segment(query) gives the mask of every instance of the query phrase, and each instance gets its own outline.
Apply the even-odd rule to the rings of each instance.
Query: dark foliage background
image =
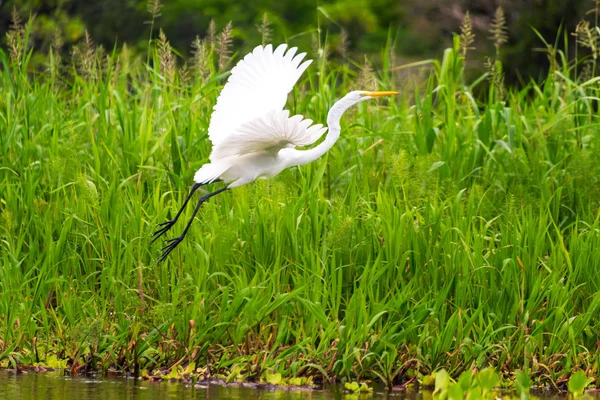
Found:
[[[535,49],[545,47],[532,26],[550,43],[554,43],[560,31],[570,33],[589,10],[598,7],[598,0],[385,0],[299,0],[289,1],[175,0],[162,3],[157,23],[183,58],[190,54],[190,45],[196,36],[207,37],[211,19],[219,31],[231,20],[236,48],[247,50],[262,40],[257,28],[266,14],[275,41],[292,38],[306,46],[311,46],[317,31],[334,49],[342,29],[347,32],[349,52],[376,54],[391,33],[398,55],[409,59],[440,55],[439,51],[450,44],[453,32],[457,32],[466,12],[470,12],[476,37],[475,48],[481,54],[489,53],[491,46],[488,29],[495,10],[500,6],[504,9],[508,25],[509,42],[500,55],[504,62],[508,81],[515,81],[521,76],[525,79],[542,75],[548,64],[547,53]],[[96,43],[110,49],[116,43],[126,42],[129,46],[141,50],[147,47],[150,15],[147,10],[155,0],[102,0],[96,1],[74,0],[0,0],[0,33],[4,36],[10,25],[12,11],[16,9],[23,20],[35,13],[34,43],[36,47],[47,48],[57,33],[69,45],[82,41],[86,28]],[[482,65],[481,57],[473,57],[475,67]],[[560,39],[559,47],[564,45]]]

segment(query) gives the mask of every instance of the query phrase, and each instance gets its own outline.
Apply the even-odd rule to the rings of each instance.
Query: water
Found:
[[[74,399],[78,400],[95,399],[117,400],[125,399],[132,400],[172,398],[177,399],[261,399],[266,400],[273,399],[282,400],[311,399],[315,400],[336,399],[399,399],[422,400],[431,399],[430,395],[416,395],[408,396],[403,392],[386,392],[379,388],[371,395],[350,395],[343,393],[338,386],[326,391],[304,391],[270,390],[242,387],[212,385],[192,387],[180,382],[152,382],[129,378],[118,377],[96,378],[65,376],[61,373],[30,373],[17,375],[10,371],[0,369],[0,400],[13,399],[17,400],[26,399],[46,399],[51,400]]]

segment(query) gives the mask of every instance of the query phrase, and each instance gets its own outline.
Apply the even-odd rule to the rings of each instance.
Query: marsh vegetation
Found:
[[[597,27],[582,26],[578,37],[559,36],[559,40],[574,40],[593,55],[578,63],[550,44],[545,48],[552,62],[548,75],[517,90],[504,85],[501,62],[489,58],[485,75],[468,81],[464,74],[470,46],[468,22],[442,57],[405,67],[394,64],[392,39],[383,44],[376,63],[328,60],[324,42],[288,101],[289,109],[320,122],[335,99],[356,88],[402,91],[400,98],[361,104],[343,118],[341,138],[327,156],[311,164],[281,173],[277,178],[237,188],[204,205],[187,238],[163,263],[157,263],[158,248],[150,245],[152,230],[175,213],[188,192],[195,171],[206,161],[211,150],[206,133],[211,112],[234,56],[227,27],[213,40],[197,40],[192,57],[184,64],[172,50],[167,37],[156,29],[147,54],[132,54],[125,45],[104,52],[88,36],[68,60],[59,52],[60,40],[43,56],[28,47],[29,26],[16,22],[0,60],[0,366],[15,369],[65,368],[74,373],[113,370],[157,377],[253,381],[297,385],[326,381],[359,382],[377,379],[390,387],[426,381],[434,385],[433,372],[444,368],[450,378],[491,366],[499,376],[497,382],[511,382],[516,369],[534,385],[561,389],[576,370],[596,379],[600,338],[600,184],[597,55]],[[422,69],[422,81],[402,80],[413,69]],[[31,67],[30,60],[44,56],[44,68]]]

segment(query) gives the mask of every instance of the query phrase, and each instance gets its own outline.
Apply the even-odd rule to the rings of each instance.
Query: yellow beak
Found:
[[[399,93],[400,92],[394,91],[377,91],[373,92],[365,92],[364,91],[363,96],[376,97],[386,96],[395,95]]]

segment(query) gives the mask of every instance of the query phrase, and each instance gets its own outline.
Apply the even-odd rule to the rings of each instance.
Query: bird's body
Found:
[[[312,125],[312,120],[303,118],[300,114],[292,116],[284,107],[288,94],[311,61],[302,62],[305,53],[295,55],[296,48],[287,49],[287,45],[283,44],[274,49],[271,45],[257,47],[235,66],[215,105],[208,131],[208,135],[213,145],[209,163],[202,166],[194,176],[195,185],[176,216],[171,220],[161,224],[162,228],[154,232],[155,240],[172,227],[179,217],[193,194],[200,186],[219,181],[225,182],[226,186],[201,198],[192,217],[181,236],[169,240],[164,249],[162,260],[182,241],[202,203],[211,197],[225,190],[243,185],[257,179],[274,177],[286,168],[311,162],[326,153],[336,143],[340,133],[340,119],[345,110],[356,103],[378,96],[396,94],[396,92],[375,92],[353,91],[334,104],[327,117],[328,129],[319,124]],[[295,149],[315,143],[328,130],[327,136],[318,146],[305,150]]]
[[[230,188],[236,187],[253,181],[257,179],[265,179],[274,177],[289,166],[290,159],[286,157],[284,150],[277,151],[265,150],[264,151],[226,158],[215,164],[206,164],[195,174],[194,181],[201,184],[207,184],[217,179],[229,183]]]

